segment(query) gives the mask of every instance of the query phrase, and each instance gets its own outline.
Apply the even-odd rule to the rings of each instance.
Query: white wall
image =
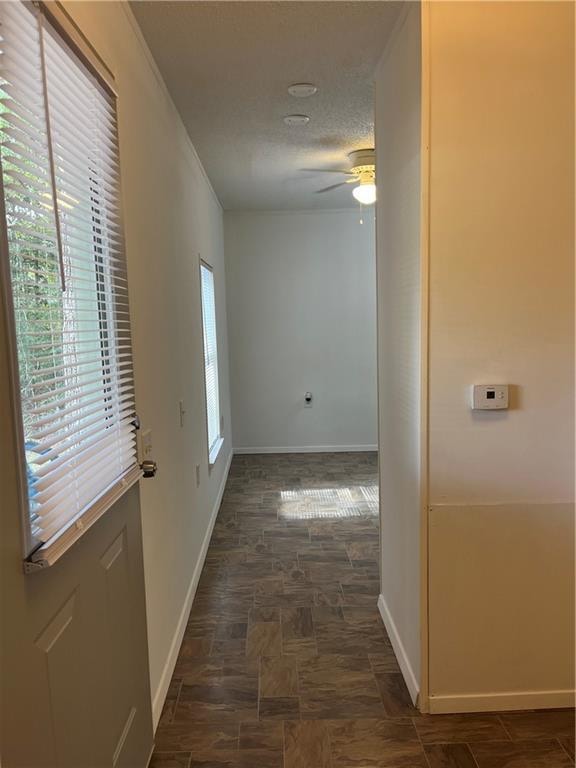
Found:
[[[155,717],[157,721],[179,646],[178,631],[183,631],[202,555],[231,452],[222,211],[140,33],[127,3],[71,2],[65,6],[117,78],[122,180],[134,349],[137,407],[144,429],[152,429],[153,455],[159,466],[157,478],[141,482],[141,492],[151,684]],[[215,468],[208,473],[205,419],[198,254],[215,268],[221,397],[225,443]],[[187,414],[184,427],[180,427],[178,402],[183,399]],[[194,464],[202,466],[200,488],[195,485]]]
[[[376,103],[375,110],[378,200],[377,205],[378,357],[381,539],[381,593],[379,605],[407,683],[414,700],[420,689],[420,553],[421,465],[422,451],[420,427],[421,413],[421,328],[420,199],[421,192],[420,171],[420,7],[416,2],[407,5],[392,35],[376,74]]]
[[[250,451],[321,447],[330,450],[349,447],[374,449],[377,441],[375,271],[372,212],[364,213],[364,224],[360,224],[358,210],[341,211],[258,213],[225,212],[227,286],[232,398],[235,448]],[[309,390],[314,394],[313,408],[304,408],[304,393]]]
[[[574,682],[574,514],[574,324],[574,5],[561,2],[507,3],[430,3],[430,279],[430,702],[435,711],[472,708],[486,709],[569,705]],[[508,383],[515,386],[509,412],[472,414],[467,400],[472,383]]]

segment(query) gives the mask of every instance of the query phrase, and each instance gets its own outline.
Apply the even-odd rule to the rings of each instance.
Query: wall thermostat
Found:
[[[472,390],[472,410],[492,410],[507,409],[509,405],[509,389],[508,385],[473,385]]]

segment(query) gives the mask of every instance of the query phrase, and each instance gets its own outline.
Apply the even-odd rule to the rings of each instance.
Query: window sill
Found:
[[[30,573],[53,566],[83,535],[90,528],[142,477],[142,471],[138,465],[134,465],[106,491],[96,500],[85,511],[69,522],[65,528],[33,552],[24,562],[24,572]]]
[[[212,448],[209,454],[209,469],[212,469],[216,462],[221,449],[223,445],[224,441],[223,437],[219,437]]]

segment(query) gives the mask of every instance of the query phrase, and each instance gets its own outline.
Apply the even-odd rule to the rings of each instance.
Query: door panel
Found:
[[[34,643],[39,653],[43,655],[46,674],[41,683],[48,685],[51,715],[57,761],[57,765],[80,765],[83,761],[93,765],[93,760],[88,757],[87,749],[91,743],[89,719],[84,716],[83,697],[81,628],[76,607],[79,600],[75,589],[59,609]],[[70,702],[78,702],[74,708],[70,708]]]
[[[145,768],[153,743],[149,678],[139,493],[137,485],[130,489],[54,566],[34,574],[24,574],[22,567],[21,523],[14,432],[15,427],[10,394],[5,316],[3,305],[0,312],[0,641],[1,702],[0,707],[0,753],[3,768]]]
[[[133,652],[136,641],[134,636],[130,582],[127,533],[125,528],[116,538],[100,560],[102,585],[105,595],[106,636],[107,640],[106,648],[109,683],[111,698],[110,704],[111,730],[113,740],[112,765],[124,765],[123,757],[132,737],[132,729],[137,722],[138,703],[135,699],[131,683],[136,677],[139,671],[135,668]]]
[[[140,527],[137,489],[132,489],[80,542],[49,571],[20,576],[26,588],[20,594],[23,604],[14,607],[22,619],[9,628],[11,612],[6,600],[3,606],[2,678],[5,696],[1,716],[6,716],[10,727],[3,723],[2,768],[14,766],[62,768],[104,768],[110,766],[128,768],[145,767],[152,744],[152,730],[145,619]],[[39,622],[34,610],[41,615],[42,629],[36,632]],[[52,616],[46,623],[47,607]]]

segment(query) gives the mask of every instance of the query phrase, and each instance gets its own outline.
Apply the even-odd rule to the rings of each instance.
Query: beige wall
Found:
[[[504,505],[433,506],[430,518],[430,705],[432,711],[440,712],[573,706],[573,670],[574,648],[573,621],[573,509],[571,505],[543,505],[508,504]]]
[[[420,7],[415,2],[407,6],[391,38],[377,72],[375,85],[376,107],[375,111],[378,198],[376,209],[377,228],[376,233],[378,308],[378,374],[381,520],[381,593],[379,605],[413,699],[420,690],[420,552],[421,466],[422,450],[420,426],[421,416],[421,301],[422,279],[420,257],[421,136],[420,127]]]
[[[430,226],[430,684],[432,709],[550,706],[568,704],[566,690],[573,688],[573,513],[567,502],[574,500],[574,313],[574,100],[574,8],[572,3],[434,3],[430,4]],[[510,411],[501,413],[471,413],[468,388],[474,383],[508,383],[513,385]]]
[[[120,147],[131,308],[133,323],[137,406],[144,429],[152,429],[153,455],[160,467],[156,479],[141,482],[141,497],[152,698],[157,721],[178,649],[177,632],[183,628],[204,545],[231,451],[222,213],[180,119],[157,72],[127,3],[69,2],[65,6],[116,76],[118,92]],[[215,268],[221,399],[225,442],[215,469],[208,473],[204,405],[203,364],[198,253]],[[186,411],[184,428],[179,427],[179,400],[184,399]],[[201,486],[195,487],[195,463],[201,466]]]
[[[498,3],[431,3],[431,201],[430,256],[431,370],[431,499],[433,503],[560,502],[574,499],[573,407],[573,168],[573,4],[564,2]],[[470,383],[502,383],[514,384],[512,407],[508,413],[473,414],[466,405]]]
[[[571,3],[434,2],[423,5],[409,4],[376,74],[376,121],[379,195],[377,232],[382,549],[382,609],[411,693],[420,688],[425,706],[436,712],[565,706],[573,701],[574,593],[574,145],[574,7]],[[468,404],[473,383],[510,383],[511,409],[502,413],[472,413]],[[424,667],[417,673],[420,647]],[[428,503],[419,507],[420,491]],[[417,21],[422,9],[422,35]]]

